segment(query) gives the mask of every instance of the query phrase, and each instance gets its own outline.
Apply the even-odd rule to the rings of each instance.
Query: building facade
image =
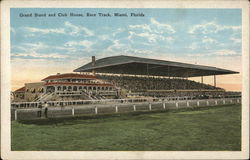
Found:
[[[75,100],[94,99],[117,98],[118,94],[116,87],[110,83],[103,80],[97,79],[95,75],[69,73],[63,74],[58,73],[58,74],[49,76],[43,79],[42,78],[42,82],[30,83],[26,83],[25,86],[19,89],[14,92],[14,100],[12,100],[16,102],[21,101],[46,101],[51,100],[49,101],[66,100]]]

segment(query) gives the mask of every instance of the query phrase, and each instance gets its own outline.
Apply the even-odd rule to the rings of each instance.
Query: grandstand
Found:
[[[167,97],[184,96],[205,98],[214,97],[225,97],[229,95],[239,95],[240,93],[227,92],[222,88],[216,87],[216,75],[233,74],[237,74],[238,72],[228,70],[209,66],[205,66],[183,63],[168,61],[158,60],[138,57],[128,56],[115,56],[103,58],[96,61],[94,55],[91,62],[74,70],[76,72],[84,73],[91,72],[97,76],[97,78],[108,82],[112,84],[120,90],[120,95],[123,99],[129,96]],[[204,76],[211,76],[212,74],[214,77],[214,85],[204,84],[203,79]],[[187,78],[194,77],[198,77],[199,75],[201,78],[201,83],[190,80]]]
[[[43,117],[40,113],[44,113],[45,117],[51,117],[72,116],[84,114],[97,114],[116,113],[140,111],[160,110],[208,106],[234,104],[240,103],[241,96],[241,92],[228,92],[221,88],[216,86],[216,75],[231,74],[239,73],[231,71],[213,67],[188,64],[127,56],[114,56],[97,60],[93,57],[91,62],[73,71],[80,73],[68,73],[51,75],[41,80],[41,82],[30,83],[26,83],[25,86],[15,91],[13,95],[13,100],[11,104],[11,116],[13,120],[24,119],[34,119]],[[203,84],[203,76],[214,75],[214,85]],[[201,75],[201,82],[192,81],[187,78],[192,77],[196,77]],[[45,113],[45,109],[40,107],[45,107],[45,103],[50,107],[49,111]]]
[[[26,83],[25,86],[15,91],[13,95],[13,102],[27,102],[50,101],[88,100],[116,99],[133,98],[153,98],[176,97],[184,97],[193,99],[220,98],[231,96],[238,96],[241,94],[239,93],[226,92],[223,88],[216,87],[216,75],[231,74],[239,73],[237,72],[214,67],[197,65],[175,62],[136,57],[128,56],[115,56],[103,58],[96,61],[94,55],[91,62],[81,67],[74,70],[74,72],[80,72],[80,74],[74,73],[70,73],[51,75],[41,80],[41,82],[30,83]],[[214,85],[204,84],[202,77],[212,75],[214,76]],[[192,81],[187,78],[192,77],[196,77],[201,76],[201,82]]]

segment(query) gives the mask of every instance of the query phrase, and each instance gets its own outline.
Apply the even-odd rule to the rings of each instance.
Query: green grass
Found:
[[[107,115],[99,116],[91,116],[68,118],[49,119],[26,121],[12,121],[12,140],[12,150],[25,151],[29,150],[32,151],[38,150],[49,151],[57,151],[59,150],[68,151],[72,150],[77,151],[102,151],[106,150],[121,151],[161,151],[215,151],[220,150],[237,151],[241,150],[241,105],[231,105],[229,106],[206,107],[195,109],[163,112],[145,113],[136,113]]]

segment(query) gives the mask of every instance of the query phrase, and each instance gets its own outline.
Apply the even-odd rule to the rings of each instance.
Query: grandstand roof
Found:
[[[145,58],[129,56],[119,55],[121,56],[116,56],[108,57],[97,60],[93,66],[92,62],[91,62],[78,68],[73,71],[76,72],[90,72],[94,70],[98,73],[106,73],[121,74],[144,75],[162,76],[181,77],[192,77],[203,76],[216,75],[231,74],[240,73],[233,71],[219,68],[208,66],[197,65],[177,62],[161,60]]]

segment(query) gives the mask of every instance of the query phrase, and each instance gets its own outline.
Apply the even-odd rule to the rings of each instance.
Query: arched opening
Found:
[[[79,90],[82,90],[82,86],[81,87],[80,85]]]
[[[55,87],[53,86],[48,86],[46,90],[47,93],[51,93],[55,91]]]
[[[57,89],[59,91],[61,91],[61,86],[58,86]]]
[[[73,89],[73,91],[77,91],[77,86],[74,86]]]
[[[43,93],[44,92],[44,88],[40,88],[40,93]]]
[[[96,90],[96,87],[93,87],[93,90]]]
[[[63,91],[67,90],[67,87],[65,86],[63,86]]]
[[[68,86],[68,90],[71,91],[72,89],[72,87],[70,86]]]

